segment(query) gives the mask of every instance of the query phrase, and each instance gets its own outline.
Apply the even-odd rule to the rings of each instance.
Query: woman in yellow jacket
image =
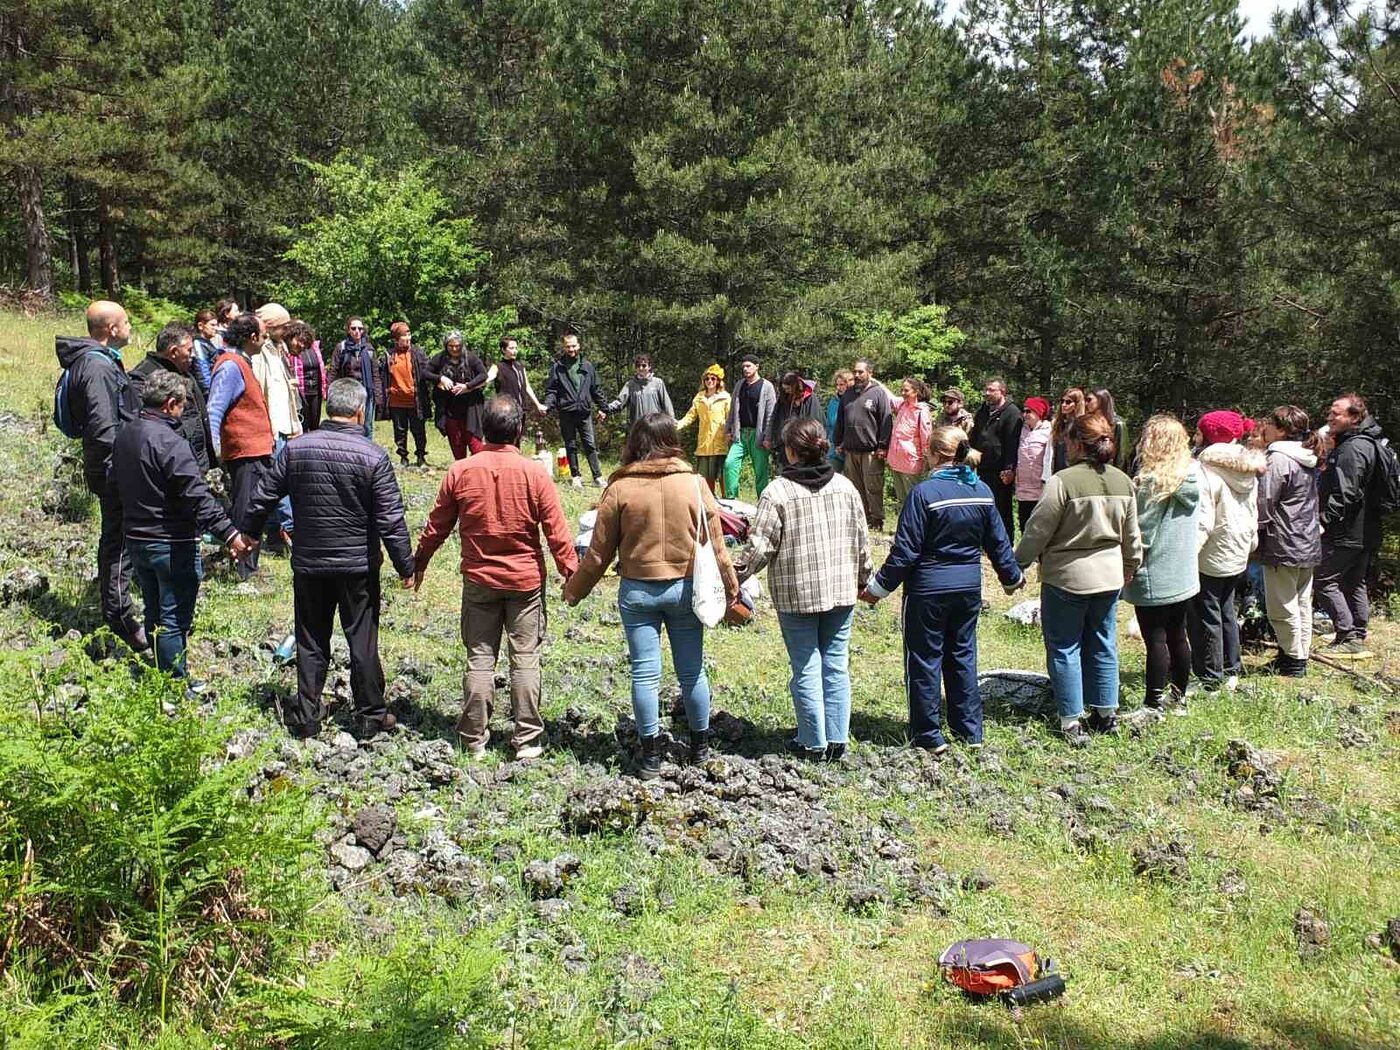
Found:
[[[732,396],[724,388],[724,369],[718,364],[713,364],[703,373],[701,390],[694,397],[691,408],[677,424],[678,431],[698,420],[698,432],[696,452],[696,469],[705,479],[713,494],[718,483],[723,496],[722,478],[724,461],[729,449],[729,439],[725,429]]]

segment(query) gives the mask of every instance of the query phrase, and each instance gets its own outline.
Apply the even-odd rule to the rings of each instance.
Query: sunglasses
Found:
[[[349,329],[351,331],[363,331],[365,330],[363,326],[350,326]]]

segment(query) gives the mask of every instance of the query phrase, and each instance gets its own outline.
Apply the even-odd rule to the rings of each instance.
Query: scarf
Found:
[[[794,463],[787,464],[781,472],[781,476],[814,492],[818,492],[828,484],[835,475],[834,467],[829,461],[825,461],[814,465]]]
[[[932,474],[934,478],[954,481],[969,486],[975,486],[979,479],[975,470],[966,463],[942,468]]]

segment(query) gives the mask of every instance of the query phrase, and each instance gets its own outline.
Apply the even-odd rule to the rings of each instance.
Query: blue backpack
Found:
[[[61,370],[54,394],[53,421],[60,433],[71,439],[80,439],[84,432],[83,427],[77,424],[73,418],[70,405],[69,388],[72,368],[66,367]],[[110,359],[106,350],[93,349],[84,354]]]

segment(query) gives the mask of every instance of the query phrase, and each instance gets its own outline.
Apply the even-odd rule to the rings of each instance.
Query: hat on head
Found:
[[[961,390],[954,388],[950,388],[943,391],[941,395],[941,400],[956,400],[960,402],[965,400],[964,396]]]
[[[713,375],[722,381],[725,377],[724,369],[717,363],[708,367],[703,374],[703,376],[709,376]]]
[[[256,316],[269,328],[273,328],[288,324],[291,320],[291,316],[285,307],[277,303],[266,303],[255,310]]]
[[[1049,403],[1046,399],[1039,397],[1033,396],[1025,399],[1024,404],[1024,409],[1033,411],[1043,419],[1048,418],[1050,411]]]
[[[756,365],[761,364],[760,358],[756,355],[752,353],[748,353],[741,357],[741,363],[752,363]]]
[[[1239,413],[1228,410],[1216,410],[1204,414],[1198,422],[1198,428],[1208,444],[1231,443],[1240,439],[1246,432],[1243,418]]]

